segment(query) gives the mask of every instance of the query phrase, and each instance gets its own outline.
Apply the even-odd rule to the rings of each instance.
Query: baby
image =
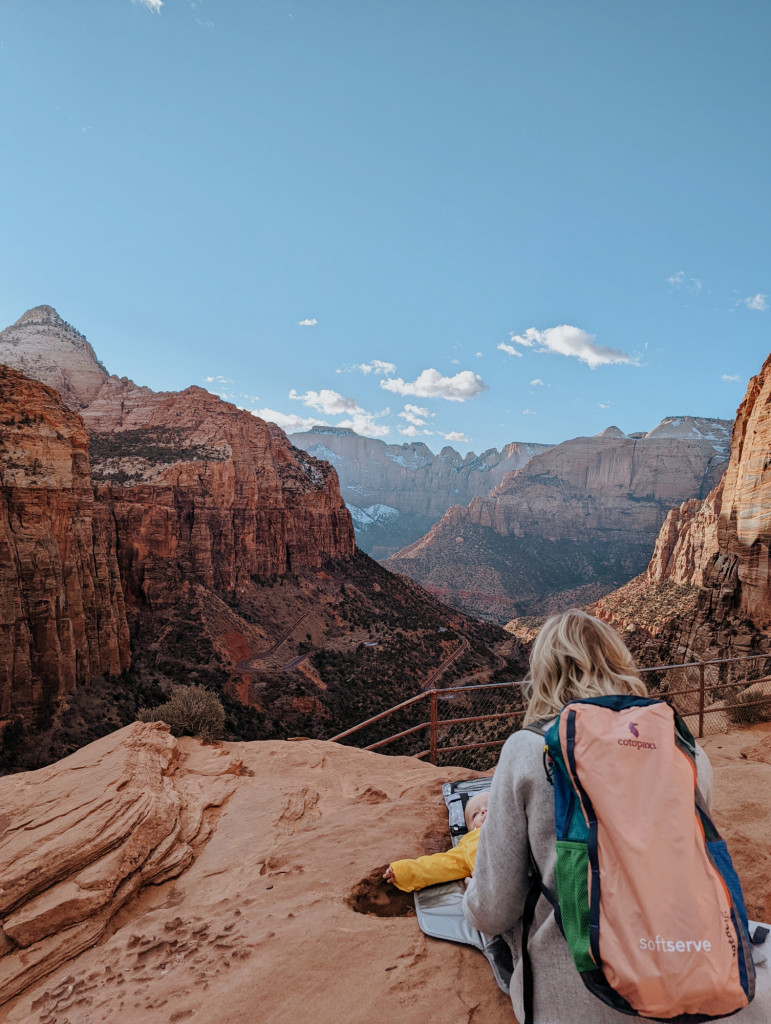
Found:
[[[383,876],[385,880],[394,884],[402,891],[408,892],[431,885],[463,878],[468,879],[473,873],[480,830],[487,817],[488,792],[482,792],[469,799],[465,808],[465,819],[469,831],[460,840],[457,846],[445,852],[412,859],[399,860],[392,863]]]

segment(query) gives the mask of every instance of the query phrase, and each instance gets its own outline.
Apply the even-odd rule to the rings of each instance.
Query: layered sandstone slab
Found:
[[[112,522],[94,502],[88,455],[88,439],[81,418],[65,406],[57,392],[7,367],[0,367],[0,646],[0,718],[63,694],[101,674],[117,674],[130,663],[129,637],[116,554],[116,536]]]
[[[215,829],[204,847],[179,877],[145,888],[114,917],[109,931],[67,963],[45,965],[46,973],[0,1011],[2,1024],[50,1024],[67,1021],[93,1024],[204,1021],[216,1024],[381,1022],[416,1024],[437,1020],[512,1024],[511,1002],[496,987],[486,960],[473,948],[431,940],[419,932],[410,897],[386,886],[379,875],[390,860],[445,848],[449,840],[441,784],[470,774],[467,769],[439,769],[410,758],[390,757],[319,741],[243,743],[207,749],[191,738],[176,741],[177,760],[158,734],[149,734],[142,756],[139,731],[124,730],[80,752],[87,764],[104,763],[106,786],[61,762],[47,783],[51,804],[35,806],[26,823],[39,834],[56,826],[49,809],[64,798],[63,809],[88,823],[87,808],[98,806],[112,836],[127,826],[140,800],[159,808],[151,831],[155,840],[170,825],[177,793],[183,814],[194,798],[180,790],[183,778],[195,784],[196,801],[222,805]],[[741,752],[769,742],[768,733],[756,730],[706,742],[716,768],[716,812],[743,882],[750,912],[759,920],[771,917],[771,874],[768,869],[771,810],[761,798],[771,784],[771,764],[741,758]],[[131,784],[146,775],[148,793],[123,793],[114,764],[131,762]],[[72,864],[60,872],[59,886],[81,876],[67,844],[62,850]],[[66,798],[68,774],[79,795],[80,811]],[[8,837],[6,851],[28,841],[21,829]],[[41,845],[37,865],[49,872],[50,847]],[[13,949],[0,962],[19,962],[25,954]],[[229,782],[234,792],[223,804],[221,787]],[[232,763],[236,776],[221,775]],[[77,927],[100,917],[97,910]]]
[[[175,878],[190,865],[215,828],[210,809],[221,807],[235,790],[241,765],[222,749],[196,748],[193,757],[184,755],[164,724],[135,723],[44,769],[2,779],[3,830],[0,840],[0,935],[0,1005],[96,943],[109,928],[120,908],[144,886]]]

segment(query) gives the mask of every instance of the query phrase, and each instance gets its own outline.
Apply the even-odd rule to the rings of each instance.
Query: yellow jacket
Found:
[[[473,874],[479,836],[481,829],[477,828],[462,837],[457,846],[445,852],[416,858],[396,861],[391,864],[396,885],[401,891],[410,892],[430,885],[468,877]]]

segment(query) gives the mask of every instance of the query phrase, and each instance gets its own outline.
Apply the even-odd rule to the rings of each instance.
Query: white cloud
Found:
[[[421,372],[414,382],[407,382],[401,378],[394,378],[380,381],[380,385],[383,389],[404,395],[414,395],[418,397],[436,397],[451,401],[466,401],[488,389],[481,377],[469,370],[461,371],[452,377],[444,377],[433,367]]]
[[[598,402],[597,405],[602,409],[606,410],[610,408],[612,403],[608,403]]]
[[[309,318],[299,321],[298,324],[300,326],[314,326],[318,324],[318,320],[314,318]]]
[[[400,418],[406,419],[409,423],[415,426],[426,426],[427,419],[436,414],[431,413],[426,409],[415,405],[405,404],[403,411],[398,414]]]
[[[306,406],[330,416],[345,414],[351,414],[364,412],[354,399],[346,397],[333,390],[323,389],[319,391],[311,390],[302,395],[298,394],[294,388],[289,393],[288,397],[293,400],[300,401]]]
[[[287,433],[309,431],[315,425],[329,426],[328,422],[315,417],[304,417],[293,414],[288,415],[266,407],[253,411],[253,415],[276,424]]]
[[[522,415],[536,415],[536,412],[531,409],[527,408],[523,410],[522,411]]]
[[[530,386],[545,386],[544,382],[540,378],[536,378],[531,381],[530,382]]]
[[[339,421],[335,426],[351,428],[355,433],[375,437],[384,437],[390,433],[390,428],[386,425],[376,422],[376,417],[388,416],[391,411],[387,408],[377,413],[369,413],[363,410],[359,410],[347,419]]]
[[[395,372],[396,368],[395,364],[376,359],[368,363],[356,364],[352,369],[359,370],[366,375],[374,373],[378,376],[390,376]]]
[[[453,365],[459,365],[460,361],[460,360],[456,358],[452,358],[449,362]]]
[[[137,2],[141,3],[154,13],[160,13],[160,10],[163,5],[163,0],[133,0],[133,2]]]
[[[453,431],[442,435],[444,439],[451,442],[467,443],[470,442],[464,432]]]
[[[518,349],[513,346],[503,342],[498,344],[497,348],[505,352],[510,355],[518,357],[522,357],[522,353]],[[523,342],[523,344],[527,345],[527,342]]]
[[[414,438],[420,434],[420,431],[413,425],[406,427],[399,427],[399,432],[401,435]]]
[[[739,375],[735,375],[721,374],[721,380],[725,382],[736,382],[740,380]]]
[[[475,353],[475,355],[478,359],[479,358],[483,356],[483,352],[479,351]]]
[[[234,383],[234,381],[221,375],[215,376],[208,376],[202,379],[207,383],[212,383],[225,384]]]
[[[673,290],[679,290],[685,287],[691,294],[698,294],[702,288],[702,284],[701,280],[692,277],[686,278],[685,272],[681,270],[670,276],[666,279],[668,283]]]
[[[761,293],[757,293],[756,295],[748,297],[742,300],[744,304],[749,310],[758,311],[766,311],[768,308],[768,295]]]
[[[346,419],[336,422],[336,426],[349,428],[360,434],[377,437],[386,436],[390,431],[389,427],[376,422],[377,418],[389,415],[391,410],[387,408],[379,412],[370,413],[359,406],[355,399],[349,398],[329,389],[309,390],[304,394],[299,394],[293,388],[287,396],[292,400],[301,402],[306,406],[328,416],[348,415]],[[283,418],[300,421],[302,417],[291,416]],[[312,422],[322,424],[322,421],[315,420]]]
[[[636,365],[636,361],[630,355],[619,350],[597,345],[594,336],[576,327],[568,325],[561,325],[541,331],[531,327],[527,329],[523,335],[517,335],[512,332],[510,336],[511,341],[528,348],[533,348],[538,352],[550,352],[579,359],[593,369],[600,365],[615,364],[627,364]]]

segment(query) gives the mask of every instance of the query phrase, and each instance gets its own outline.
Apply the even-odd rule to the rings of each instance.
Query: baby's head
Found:
[[[489,795],[487,791],[477,794],[469,799],[466,804],[465,811],[465,818],[468,830],[470,830],[481,827],[486,819]]]

